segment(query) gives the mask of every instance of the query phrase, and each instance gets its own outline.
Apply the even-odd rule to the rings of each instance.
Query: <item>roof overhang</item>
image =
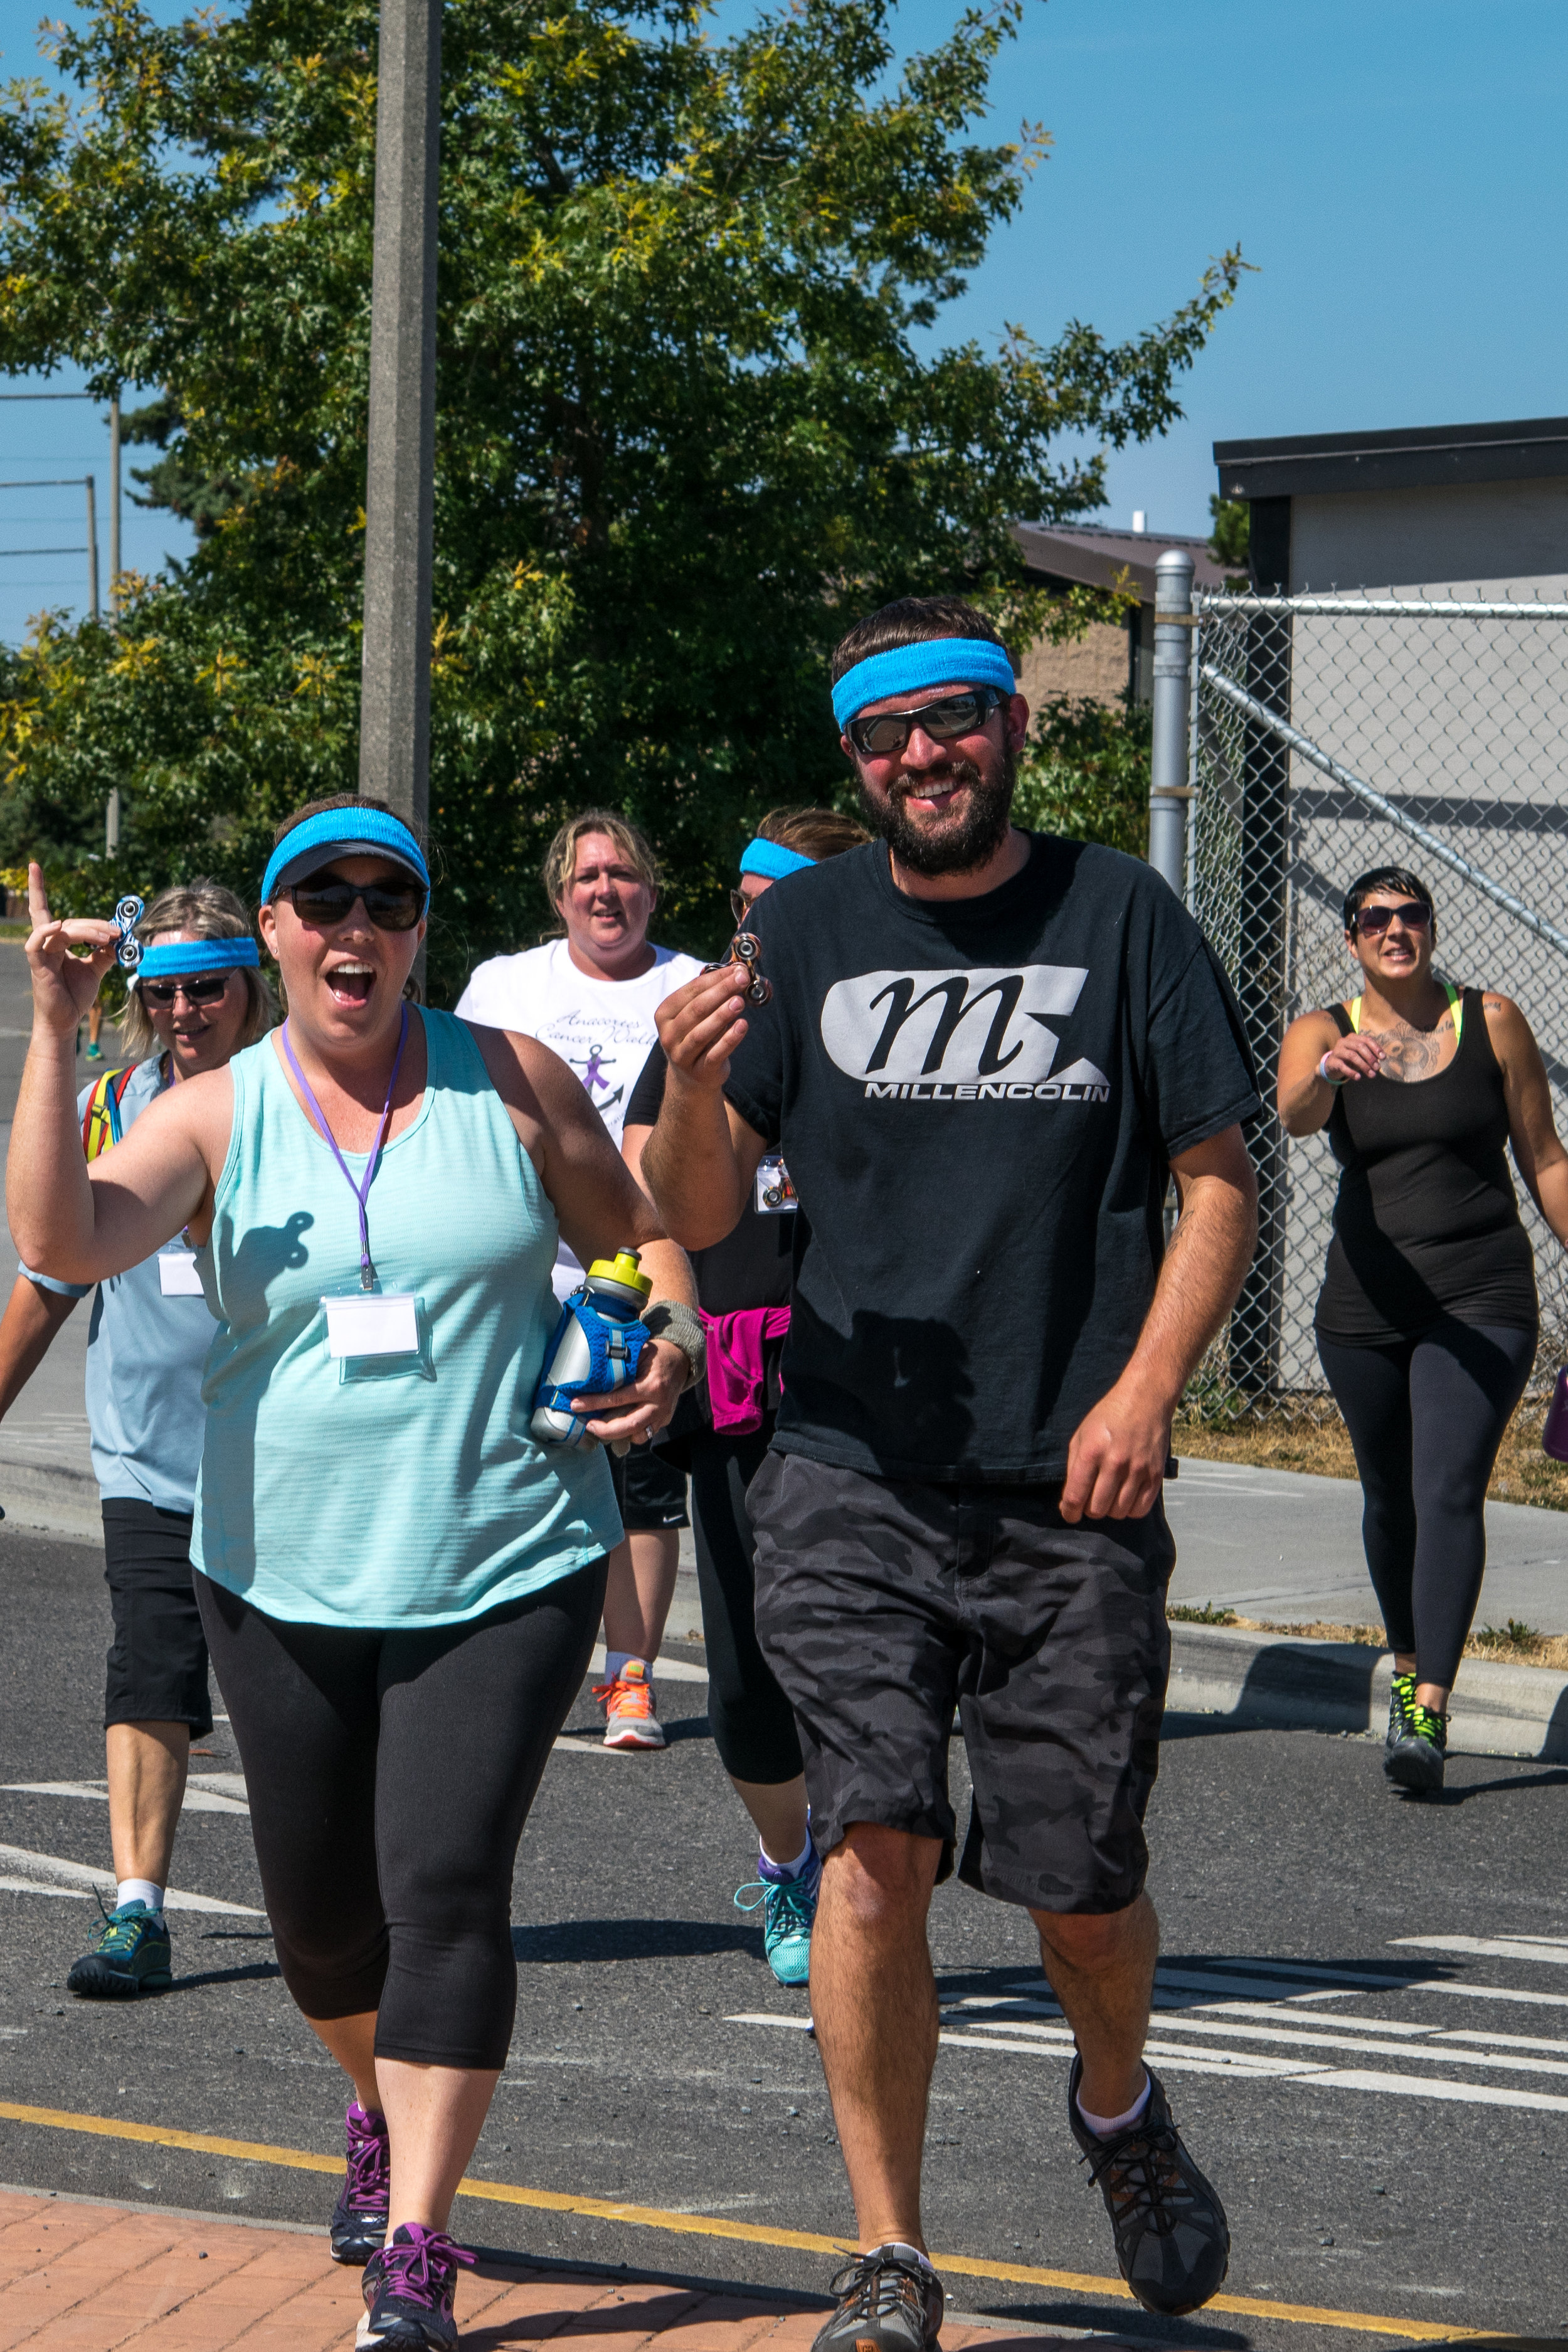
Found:
[[[1244,499],[1509,482],[1568,475],[1568,416],[1445,427],[1217,442],[1213,449],[1223,498]]]

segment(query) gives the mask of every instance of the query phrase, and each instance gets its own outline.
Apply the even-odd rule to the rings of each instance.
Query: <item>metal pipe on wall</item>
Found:
[[[1194,560],[1184,550],[1166,550],[1156,563],[1149,862],[1181,899],[1185,898],[1185,852],[1191,718],[1191,613]]]

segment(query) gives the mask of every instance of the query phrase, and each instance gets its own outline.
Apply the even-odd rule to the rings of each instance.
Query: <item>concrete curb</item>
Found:
[[[1369,1648],[1224,1627],[1173,1622],[1168,1710],[1221,1717],[1236,1727],[1362,1733],[1384,1731],[1389,1702],[1392,1658]],[[1466,1660],[1450,1704],[1448,1745],[1451,1752],[1568,1761],[1568,1676],[1553,1668],[1512,1665]]]

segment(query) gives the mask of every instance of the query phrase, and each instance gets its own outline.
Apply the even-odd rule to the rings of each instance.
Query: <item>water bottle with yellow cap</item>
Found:
[[[530,1433],[538,1444],[579,1448],[589,1443],[586,1419],[574,1412],[572,1401],[583,1394],[603,1395],[635,1381],[640,1356],[650,1337],[639,1318],[652,1288],[651,1280],[641,1272],[639,1252],[623,1244],[613,1260],[594,1260],[583,1285],[566,1301],[546,1356],[546,1367],[533,1402]]]

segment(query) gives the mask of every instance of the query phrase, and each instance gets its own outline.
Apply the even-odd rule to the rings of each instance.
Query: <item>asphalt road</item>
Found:
[[[1228,2294],[1444,2327],[1568,2333],[1554,2235],[1568,2123],[1568,1906],[1563,1896],[1568,1771],[1474,1759],[1455,1764],[1447,1802],[1416,1806],[1386,1791],[1371,1743],[1301,1735],[1216,1733],[1205,1718],[1173,1720],[1151,1822],[1165,1948],[1155,2055],[1192,2145],[1226,2195],[1236,2242]],[[851,2221],[804,1995],[776,1988],[731,1895],[748,1873],[745,1827],[709,1741],[691,1653],[659,1694],[673,1741],[661,1757],[605,1756],[590,1736],[553,1757],[524,1841],[513,1894],[521,1995],[511,2057],[472,2171],[478,2179],[659,2209],[666,2229],[471,2199],[457,2218],[470,2240],[553,2257],[823,2292],[833,2263],[823,2253],[686,2232],[677,2215],[723,2216],[742,2230],[843,2233]],[[197,1763],[208,1785],[181,1826],[174,1878],[215,1908],[174,1911],[175,1991],[130,2006],[79,2003],[62,1987],[93,1916],[79,1874],[109,1862],[99,1698],[109,1617],[93,1551],[0,1527],[0,2034],[5,2102],[294,2150],[337,2151],[343,2088],[287,1999],[270,1956],[235,1755],[222,1722]],[[1001,2273],[1033,2267],[1109,2279],[1115,2270],[1100,2202],[1075,2165],[1064,2112],[1067,2061],[1021,1916],[952,1884],[938,1893],[931,1932],[950,2029],[935,2074],[928,2160],[928,2225],[935,2246]],[[0,2180],[303,2223],[325,2217],[334,2189],[321,2174],[0,2116]],[[1148,2344],[1344,2347],[1358,2331],[1230,2312],[1164,2326],[1110,2294],[1003,2277],[954,2279],[960,2305]],[[572,1724],[595,1720],[585,1694]]]

